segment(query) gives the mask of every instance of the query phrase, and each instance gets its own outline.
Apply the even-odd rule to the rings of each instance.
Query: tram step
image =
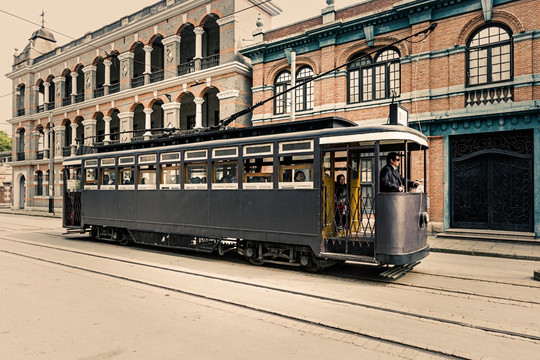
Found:
[[[414,267],[420,263],[420,261],[417,261],[417,262],[410,264],[395,266],[386,270],[378,275],[388,279],[396,280],[400,278],[412,270],[413,270]]]
[[[377,263],[377,260],[375,258],[368,256],[355,255],[339,253],[321,252],[319,255],[319,257],[323,258],[340,260],[355,261],[362,262]]]

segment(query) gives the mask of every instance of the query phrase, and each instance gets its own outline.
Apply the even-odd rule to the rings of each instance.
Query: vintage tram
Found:
[[[428,255],[429,249],[427,242],[427,196],[426,192],[380,193],[379,188],[379,171],[386,154],[391,151],[399,152],[405,162],[401,168],[407,178],[412,170],[426,179],[425,158],[428,145],[426,137],[410,127],[399,125],[360,126],[346,119],[332,117],[305,121],[175,135],[145,141],[94,146],[88,154],[72,157],[64,161],[64,178],[63,225],[70,232],[89,232],[93,238],[113,240],[124,245],[135,243],[208,252],[238,252],[255,265],[274,262],[300,266],[313,271],[345,260],[392,265],[412,264]],[[336,180],[344,176],[341,189],[338,196]]]

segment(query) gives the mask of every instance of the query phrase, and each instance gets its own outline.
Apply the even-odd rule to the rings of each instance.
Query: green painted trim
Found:
[[[450,226],[450,214],[451,210],[450,191],[450,147],[448,135],[443,136],[443,210],[443,230],[447,230]]]

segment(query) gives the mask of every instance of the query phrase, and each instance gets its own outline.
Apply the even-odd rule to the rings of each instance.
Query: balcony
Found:
[[[44,104],[40,105],[38,105],[37,108],[37,113],[44,112]]]
[[[178,76],[179,76],[195,72],[195,61],[193,60],[190,61],[182,64],[181,63],[178,67]]]
[[[466,92],[466,107],[479,106],[483,106],[491,104],[497,104],[511,102],[513,101],[513,85],[497,86],[487,87],[487,84],[486,87],[479,89],[471,89]]]
[[[24,161],[25,159],[25,153],[23,152],[18,152],[17,151],[16,156],[17,161]]]
[[[54,102],[50,102],[48,103],[47,104],[47,110],[54,110],[55,108],[55,104]]]
[[[41,160],[44,159],[44,152],[42,149],[41,151],[37,151],[36,154],[36,158],[37,160]]]
[[[164,70],[159,70],[150,74],[150,83],[159,82],[157,81],[162,81],[164,78]]]
[[[71,105],[71,97],[66,97],[68,98],[63,98],[62,101],[62,106],[67,106]]]
[[[82,94],[76,94],[75,97],[75,103],[80,103],[84,101],[84,93],[80,93]]]
[[[17,116],[24,116],[25,114],[25,110],[24,108],[22,109],[18,109],[17,112]]]
[[[120,90],[120,84],[118,83],[114,83],[116,84],[111,84],[109,88],[109,94],[113,94],[119,92]]]
[[[93,91],[94,97],[95,98],[101,97],[104,96],[104,92],[105,88],[103,87],[99,87],[101,88],[98,88]]]
[[[142,76],[136,77],[131,80],[131,88],[136,88],[144,85],[144,75]]]
[[[202,59],[201,65],[201,69],[206,69],[214,67],[219,65],[220,63],[220,55],[218,54],[214,54],[216,55],[209,56]]]

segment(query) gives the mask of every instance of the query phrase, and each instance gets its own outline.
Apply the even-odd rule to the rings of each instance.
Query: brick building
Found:
[[[252,30],[243,26],[258,15],[269,23],[272,16],[278,15],[281,10],[270,1],[255,7],[259,0],[194,0],[163,0],[62,46],[56,46],[54,34],[42,27],[33,33],[28,44],[21,53],[15,55],[12,70],[7,75],[13,82],[13,117],[9,121],[13,130],[13,207],[48,211],[53,202],[56,209],[61,208],[62,195],[61,166],[63,160],[95,144],[104,143],[146,141],[171,128],[186,130],[211,125],[251,104],[251,68],[237,50],[241,39],[251,37]],[[245,116],[236,120],[236,125],[251,125],[250,116]]]
[[[320,15],[285,27],[265,32],[262,27],[264,20],[258,22],[253,43],[241,50],[242,54],[250,59],[253,68],[252,102],[258,102],[314,76],[330,71],[330,73],[298,89],[294,95],[283,95],[254,110],[252,119],[253,125],[271,122],[298,121],[325,116],[340,116],[362,123],[387,123],[389,103],[396,102],[408,110],[410,125],[420,130],[429,137],[430,149],[428,159],[428,187],[431,220],[434,230],[461,228],[519,232],[540,235],[540,159],[536,153],[540,147],[540,89],[538,81],[540,66],[540,35],[537,11],[540,0],[468,0],[446,1],[424,0],[391,0],[361,1],[356,5],[339,10],[334,9],[334,1],[328,0]],[[437,22],[437,29],[425,39],[421,36],[387,47],[393,43]],[[331,72],[343,63],[348,65]]]

